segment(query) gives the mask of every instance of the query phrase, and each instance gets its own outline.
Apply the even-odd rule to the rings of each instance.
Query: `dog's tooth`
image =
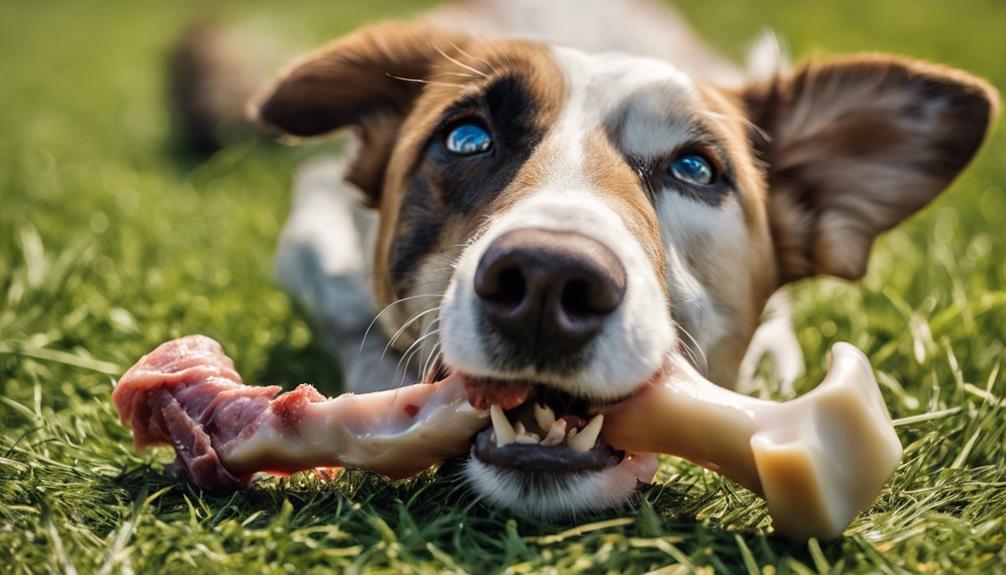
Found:
[[[490,415],[496,437],[496,443],[499,448],[516,441],[516,433],[500,407],[497,405],[492,405],[490,409]]]
[[[541,430],[546,432],[550,431],[556,419],[555,414],[551,407],[544,405],[539,405],[536,401],[533,406],[533,411],[535,420]]]
[[[521,444],[540,444],[540,439],[538,435],[534,433],[527,433],[523,435],[517,435],[516,439],[516,443]]]
[[[522,422],[517,422],[515,425],[516,438],[515,439],[516,443],[529,444],[538,444],[540,441],[540,435],[527,431]]]
[[[564,441],[566,433],[566,422],[563,420],[557,420],[552,423],[545,437],[540,443],[544,446],[553,446],[558,445]]]
[[[599,414],[593,417],[588,424],[580,430],[576,436],[568,440],[568,445],[571,450],[578,452],[587,452],[592,448],[596,442],[602,427],[604,418],[603,414]]]

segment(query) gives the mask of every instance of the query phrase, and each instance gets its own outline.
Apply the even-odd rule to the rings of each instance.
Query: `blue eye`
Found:
[[[672,162],[669,171],[671,176],[683,182],[703,186],[712,184],[715,176],[713,169],[708,160],[703,156],[696,154],[688,153],[680,156]]]
[[[471,123],[464,123],[453,128],[448,134],[445,141],[445,146],[447,150],[455,154],[463,156],[468,156],[482,153],[488,150],[492,147],[493,141],[492,137],[488,130],[477,124]]]

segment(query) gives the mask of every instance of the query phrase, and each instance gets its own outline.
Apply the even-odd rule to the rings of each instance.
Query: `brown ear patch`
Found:
[[[333,42],[294,62],[252,106],[252,114],[265,126],[286,135],[303,138],[324,135],[349,126],[353,127],[360,139],[361,150],[347,180],[360,188],[375,206],[378,202],[384,179],[386,164],[401,125],[437,63],[469,40],[466,36],[446,31],[425,23],[397,23],[391,22],[368,27]]]
[[[869,55],[834,60],[823,64],[809,64],[771,82],[751,87],[743,95],[750,116],[765,136],[756,136],[756,149],[768,164],[769,212],[784,282],[822,273],[853,279],[863,276],[874,237],[912,215],[944,190],[977,152],[997,111],[997,93],[984,81],[957,70],[891,56]]]
[[[364,28],[310,53],[292,64],[259,101],[256,114],[260,121],[293,136],[306,137],[323,135],[358,121],[375,113],[401,115],[407,112],[437,54],[467,39],[424,24],[391,22]]]

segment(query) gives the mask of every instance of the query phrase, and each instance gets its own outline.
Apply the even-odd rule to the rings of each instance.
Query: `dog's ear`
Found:
[[[294,62],[265,93],[252,104],[252,112],[265,127],[296,137],[320,136],[347,127],[353,127],[360,136],[362,147],[348,179],[362,189],[373,204],[377,204],[387,162],[402,122],[420,91],[436,58],[455,49],[468,39],[459,34],[449,33],[424,23],[384,23],[365,28],[333,42]]]
[[[807,65],[746,89],[742,98],[755,128],[755,148],[767,170],[769,214],[783,283],[822,273],[854,280],[865,275],[870,248],[876,236],[907,218],[944,190],[973,157],[986,135],[997,108],[998,95],[986,82],[960,71],[891,56],[865,55]]]

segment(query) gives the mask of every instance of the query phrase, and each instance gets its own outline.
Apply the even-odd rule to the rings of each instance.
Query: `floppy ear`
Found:
[[[945,189],[977,152],[995,115],[998,94],[987,83],[964,72],[892,56],[868,55],[809,65],[745,90],[744,99],[750,118],[757,128],[755,149],[767,164],[769,214],[783,283],[817,274],[828,274],[855,280],[865,275],[870,248],[876,236],[912,215]]]
[[[253,105],[253,112],[262,124],[288,135],[299,137],[321,136],[351,125],[356,130],[363,145],[347,179],[362,189],[372,203],[377,204],[383,180],[385,167],[400,126],[421,89],[435,58],[458,47],[465,39],[423,23],[385,23],[365,28],[329,44],[294,62],[281,76]]]

